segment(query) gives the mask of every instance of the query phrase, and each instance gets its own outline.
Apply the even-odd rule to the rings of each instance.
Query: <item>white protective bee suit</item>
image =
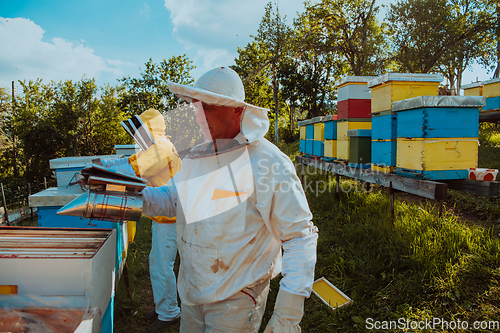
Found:
[[[178,289],[182,305],[181,332],[258,332],[264,311],[269,288],[269,281],[281,272],[282,278],[274,313],[265,332],[300,332],[299,323],[302,317],[304,299],[311,294],[316,259],[317,229],[311,221],[312,217],[303,189],[290,159],[264,137],[269,127],[267,110],[245,103],[243,85],[235,72],[226,68],[209,71],[196,81],[194,88],[169,82],[169,90],[189,101],[193,99],[206,103],[236,107],[245,107],[240,124],[240,132],[231,144],[214,154],[210,141],[196,147],[182,160],[182,168],[166,186],[143,189],[144,211],[147,215],[177,216],[177,241],[181,261],[178,279]],[[228,81],[234,83],[228,88],[219,82],[224,76],[233,76]],[[280,251],[283,246],[283,258]]]

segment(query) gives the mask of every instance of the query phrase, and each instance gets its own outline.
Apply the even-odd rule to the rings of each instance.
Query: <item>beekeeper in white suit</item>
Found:
[[[166,127],[164,119],[161,113],[154,109],[149,109],[134,118],[138,127],[132,131],[124,124],[132,124],[132,118],[122,123],[128,132],[141,147],[141,151],[129,157],[109,160],[101,160],[102,165],[117,172],[136,176],[147,179],[147,185],[155,187],[164,185],[181,169],[181,161],[172,143],[166,136],[165,131]],[[152,245],[149,258],[150,275],[155,306],[155,310],[146,314],[146,319],[151,320],[148,331],[154,332],[180,317],[180,310],[177,300],[176,276],[173,270],[177,252],[175,215],[167,217],[156,215],[149,215],[152,220]]]
[[[266,332],[299,332],[305,298],[311,295],[316,257],[317,229],[311,221],[312,217],[305,195],[290,159],[264,137],[269,125],[267,110],[245,103],[244,87],[237,73],[225,67],[209,71],[197,80],[193,87],[169,82],[170,92],[197,106],[197,121],[207,141],[193,148],[183,160],[182,168],[167,185],[143,190],[144,207],[143,212],[148,215],[177,216],[177,232],[178,248],[181,260],[178,279],[178,286],[182,312],[180,331],[184,333],[209,332],[258,332],[264,312],[271,279],[281,272],[282,278],[272,317],[267,325]]]

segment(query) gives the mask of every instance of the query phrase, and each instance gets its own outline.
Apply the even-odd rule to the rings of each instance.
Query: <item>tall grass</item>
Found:
[[[316,277],[325,277],[354,300],[353,305],[334,312],[330,310],[313,295],[307,302],[305,316],[302,326],[305,332],[355,332],[368,331],[365,327],[366,319],[393,321],[402,318],[410,320],[421,320],[427,318],[443,318],[447,320],[467,320],[471,323],[476,320],[499,320],[500,311],[497,307],[498,303],[500,275],[498,268],[500,264],[500,241],[489,230],[481,227],[464,225],[450,212],[439,218],[432,203],[396,203],[396,218],[391,221],[389,197],[381,191],[370,193],[355,191],[341,194],[340,201],[335,201],[333,193],[326,192],[317,197],[313,186],[308,197],[314,220],[320,231]],[[323,175],[311,176],[313,182],[322,181]]]

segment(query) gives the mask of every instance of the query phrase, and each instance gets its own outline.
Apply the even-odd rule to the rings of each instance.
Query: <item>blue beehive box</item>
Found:
[[[374,164],[386,166],[396,166],[397,160],[397,140],[386,140],[384,141],[372,141],[371,156],[371,162]]]
[[[372,116],[372,140],[397,140],[397,114],[393,113],[395,114],[391,114],[376,116]]]
[[[325,140],[337,140],[337,122],[333,120],[325,122],[325,127],[324,134]]]
[[[304,153],[306,153],[306,140],[300,140],[299,147],[299,152]]]
[[[494,97],[486,98],[486,104],[484,108],[481,110],[486,111],[490,111],[500,109],[500,96],[498,96]]]
[[[316,156],[320,157],[324,156],[324,142],[322,141],[315,141],[317,140],[313,141],[313,155]]]
[[[479,108],[483,106],[485,98],[478,96],[421,96],[410,99],[398,101],[393,103],[393,111],[397,111],[397,138],[445,138],[468,137],[478,137],[479,131]]]
[[[306,144],[305,149],[305,153],[310,155],[314,155],[313,148],[313,144],[314,140],[308,140],[310,139],[306,140],[304,141],[306,141],[305,146]]]
[[[307,125],[306,134],[306,139],[309,140],[314,140],[314,124],[309,124],[311,125]]]

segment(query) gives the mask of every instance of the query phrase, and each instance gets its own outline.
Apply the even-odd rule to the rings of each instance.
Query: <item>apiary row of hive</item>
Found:
[[[337,119],[331,116],[315,118],[300,122],[301,130],[301,153],[349,164],[362,168],[369,167],[373,170],[381,172],[394,172],[401,175],[418,178],[435,180],[440,179],[463,179],[468,177],[468,169],[477,167],[477,161],[480,107],[484,107],[484,97],[474,96],[438,96],[438,85],[444,79],[440,74],[408,74],[391,73],[376,77],[345,77],[337,82],[339,100]],[[328,137],[329,141],[336,141],[337,148],[336,153],[322,151],[321,140],[326,147],[326,138],[322,139],[322,131],[327,127],[334,127],[336,122],[337,134],[336,138]]]
[[[480,110],[483,112],[491,112],[500,111],[500,78],[479,82],[476,82],[462,86],[465,96],[481,96],[485,97],[485,106]]]

